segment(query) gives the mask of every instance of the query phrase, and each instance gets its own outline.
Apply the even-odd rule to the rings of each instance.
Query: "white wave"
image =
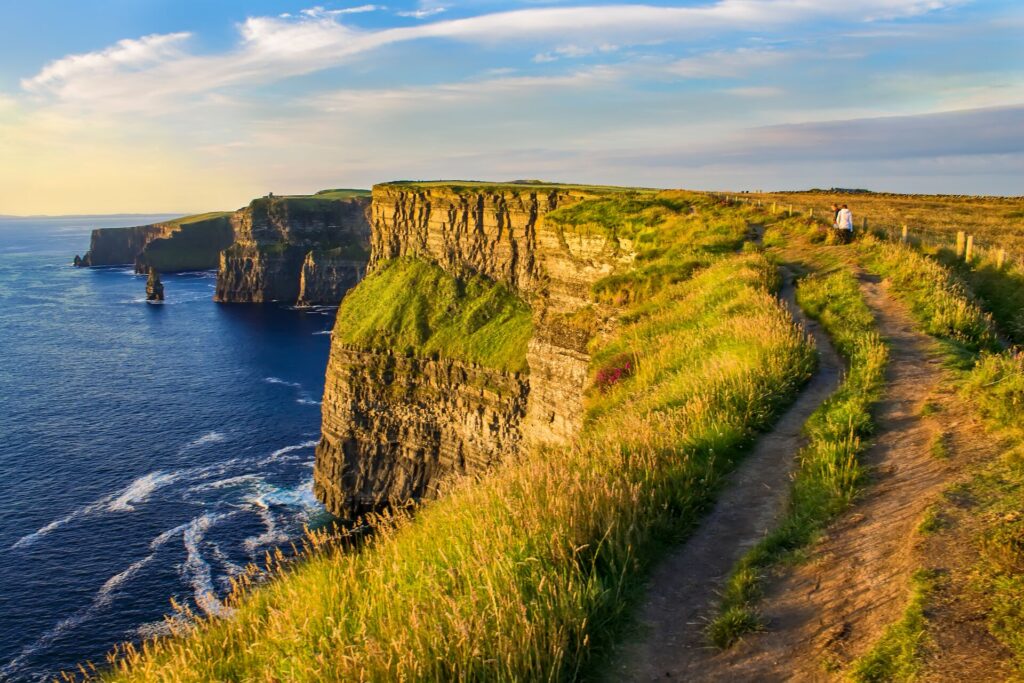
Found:
[[[301,389],[302,385],[296,382],[289,382],[285,380],[275,377],[265,377],[263,381],[270,384],[274,384],[292,387],[292,388]]]
[[[261,466],[268,464],[277,460],[286,454],[297,451],[314,447],[318,444],[318,440],[310,440],[297,444],[283,447],[274,451],[257,464]]]
[[[177,480],[181,476],[176,473],[153,472],[138,478],[119,494],[109,501],[106,507],[111,511],[134,511],[135,505],[146,502],[156,490]]]
[[[259,476],[254,474],[246,474],[217,480],[196,485],[189,488],[188,492],[198,492],[208,490],[216,490],[261,480]]]
[[[188,527],[190,523],[185,523],[163,532],[153,539],[150,543],[150,549],[155,550],[166,543],[175,536],[183,532]]]
[[[116,590],[155,558],[155,554],[151,554],[133,563],[124,570],[109,578],[100,588],[90,603],[73,614],[59,621],[51,628],[38,637],[33,643],[24,647],[18,655],[7,664],[0,668],[0,679],[7,677],[13,678],[27,658],[50,644],[65,632],[80,625],[95,616],[96,612],[110,605],[116,596]]]
[[[222,443],[227,441],[227,437],[224,433],[217,431],[211,431],[202,435],[185,445],[181,450],[184,451],[215,443]]]
[[[297,403],[301,405],[309,405],[314,406],[312,405],[318,406],[323,404],[319,401],[317,401],[310,398],[301,397],[296,400]]]
[[[183,533],[183,542],[187,555],[186,559],[182,566],[183,576],[192,588],[194,599],[198,607],[208,615],[219,616],[228,616],[231,612],[216,595],[214,586],[211,566],[204,558],[200,547],[206,533],[214,523],[227,518],[230,514],[215,514],[205,513],[192,520]]]
[[[114,595],[114,591],[136,574],[147,565],[155,558],[155,554],[151,554],[133,563],[121,572],[109,578],[103,585],[98,592],[93,604],[94,607],[100,607],[108,605],[113,601]]]
[[[333,331],[331,330],[321,330],[323,331],[318,331],[311,334],[315,335],[333,335]]]
[[[119,492],[105,496],[58,519],[49,523],[38,530],[21,538],[13,544],[11,548],[22,548],[28,546],[57,529],[78,519],[106,512],[127,512],[134,511],[136,505],[146,502],[156,490],[180,478],[180,473],[167,473],[156,471],[145,475],[136,479]]]

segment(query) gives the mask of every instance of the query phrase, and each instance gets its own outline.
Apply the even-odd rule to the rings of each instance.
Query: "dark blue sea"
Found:
[[[164,215],[105,218],[0,219],[0,680],[38,680],[87,660],[99,663],[114,644],[163,632],[172,598],[201,612],[218,613],[230,579],[252,561],[261,565],[266,552],[302,536],[303,526],[323,523],[327,516],[311,494],[313,449],[319,433],[320,401],[334,310],[294,310],[282,305],[221,306],[213,302],[214,272],[198,272],[164,276],[166,303],[157,306],[144,302],[144,279],[125,267],[79,270],[70,265],[73,255],[86,252],[91,228],[150,223]]]

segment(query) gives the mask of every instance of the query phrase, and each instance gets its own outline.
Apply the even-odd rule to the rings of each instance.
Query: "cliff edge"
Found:
[[[435,496],[449,476],[480,471],[531,446],[569,442],[581,427],[590,333],[571,321],[590,304],[590,286],[630,257],[629,246],[606,234],[545,221],[548,213],[594,195],[590,190],[566,186],[460,185],[445,183],[392,183],[373,187],[370,274],[342,303],[335,326],[323,402],[322,435],[317,448],[314,490],[332,513],[348,519],[388,504]]]
[[[278,197],[271,195],[254,200],[231,217],[236,240],[220,254],[215,300],[219,302],[254,303],[277,301],[306,304],[337,304],[348,289],[359,281],[364,273],[369,254],[370,229],[368,215],[370,200],[365,194],[326,192],[310,196]]]

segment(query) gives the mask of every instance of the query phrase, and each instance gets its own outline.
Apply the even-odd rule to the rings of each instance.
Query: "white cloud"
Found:
[[[755,98],[764,98],[781,96],[785,92],[781,89],[776,87],[766,86],[752,86],[748,87],[739,87],[726,89],[722,92],[740,97]]]
[[[328,10],[321,6],[317,6],[301,10],[301,15],[315,19],[345,15],[346,14],[354,14],[378,11],[387,9],[386,7],[372,4],[365,4],[363,5],[340,9]],[[291,18],[290,14],[287,13],[279,15],[282,18]]]
[[[190,95],[245,83],[266,83],[335,66],[355,56],[387,46],[429,37],[476,43],[539,43],[571,40],[575,50],[597,49],[606,44],[627,45],[705,36],[709,30],[762,30],[820,18],[862,21],[865,15],[882,18],[910,16],[946,7],[958,0],[866,0],[856,4],[843,0],[719,0],[711,4],[693,7],[634,5],[528,8],[398,28],[362,30],[341,24],[338,14],[347,10],[308,9],[301,17],[249,17],[239,28],[241,41],[233,51],[215,55],[194,55],[181,50],[188,33],[147,36],[136,40],[124,40],[105,50],[61,58],[22,83],[27,90],[98,107],[134,107],[159,109]],[[677,66],[678,75],[707,75],[709,67],[723,74],[739,68],[752,57],[765,58],[771,53],[720,55],[717,63],[682,60]]]
[[[626,77],[628,70],[620,67],[599,66],[556,76],[533,76],[503,77],[423,86],[383,89],[359,89],[338,91],[317,96],[308,102],[316,110],[331,113],[361,111],[405,111],[412,107],[440,107],[472,101],[484,101],[500,95],[516,95],[553,89],[558,90],[605,87]]]
[[[59,88],[73,82],[76,78],[100,73],[107,74],[119,71],[139,70],[184,57],[181,46],[192,34],[185,32],[167,34],[153,34],[137,39],[125,39],[101,51],[67,56],[47,64],[36,76],[21,81],[22,87],[30,91],[40,91]]]
[[[536,54],[532,60],[537,63],[552,62],[562,58],[579,58],[588,56],[598,53],[609,53],[617,50],[618,46],[606,43],[596,46],[582,46],[573,44],[557,47],[548,52]]]
[[[424,19],[445,12],[447,8],[438,6],[439,7],[423,8],[411,11],[404,11],[396,12],[396,16],[409,17],[419,19]]]
[[[741,48],[734,50],[721,50],[679,60],[668,66],[667,71],[672,74],[686,78],[739,78],[756,69],[776,66],[790,57],[786,54],[773,49],[757,48]]]

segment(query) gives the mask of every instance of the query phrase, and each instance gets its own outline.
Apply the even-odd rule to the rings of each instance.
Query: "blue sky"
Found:
[[[689,188],[778,189],[839,186],[915,192],[1021,194],[1024,166],[1024,3],[1001,0],[712,0],[659,4],[423,0],[418,3],[127,1],[37,0],[0,6],[0,214],[126,211],[193,211],[237,207],[253,195],[370,184],[395,178],[524,178]]]

